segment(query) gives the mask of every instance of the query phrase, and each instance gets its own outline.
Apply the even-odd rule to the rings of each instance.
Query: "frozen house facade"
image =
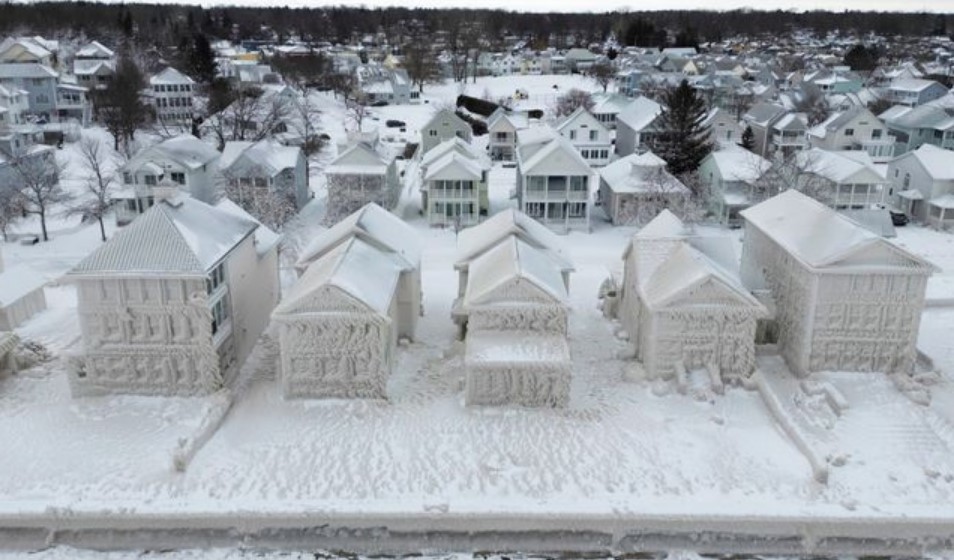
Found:
[[[329,220],[348,215],[371,203],[391,209],[397,202],[400,194],[400,182],[396,165],[394,160],[383,156],[376,151],[372,144],[362,141],[358,141],[343,151],[325,170],[328,194],[327,202],[328,208],[327,216]]]
[[[243,199],[251,200],[260,192],[281,193],[294,203],[295,207],[300,210],[309,200],[306,158],[298,146],[284,146],[271,139],[264,139],[258,142],[238,141],[226,142],[219,164],[223,176]]]
[[[463,307],[468,316],[468,329],[465,345],[465,402],[469,405],[563,406],[568,402],[571,373],[570,353],[567,338],[568,293],[559,266],[547,253],[523,241],[517,235],[510,235],[470,263],[470,269],[463,299]]]
[[[301,254],[295,266],[297,272],[302,276],[310,265],[352,238],[356,238],[389,255],[393,254],[403,265],[398,281],[396,300],[397,308],[396,334],[398,338],[413,340],[418,318],[423,314],[420,269],[422,247],[418,235],[414,229],[392,213],[374,204],[367,205],[343,219],[311,241]]]
[[[513,209],[508,209],[497,213],[479,225],[462,230],[457,237],[457,251],[454,267],[458,274],[458,296],[452,306],[451,317],[457,325],[462,336],[466,329],[467,313],[463,303],[468,282],[471,263],[478,258],[512,236],[545,253],[553,260],[560,272],[566,292],[569,291],[570,275],[574,270],[574,266],[563,243],[557,235],[548,228],[523,213]]]
[[[231,202],[213,207],[191,198],[181,196],[162,200],[78,264],[66,277],[76,285],[83,348],[69,376],[74,396],[111,393],[128,393],[154,395],[197,395],[211,393],[225,386],[235,375],[266,326],[270,314],[278,299],[278,236],[262,227]]]
[[[449,227],[467,227],[477,224],[487,212],[489,204],[487,178],[491,163],[469,144],[456,137],[443,142],[422,156],[420,167],[423,181],[421,186],[422,206],[428,224],[432,226]]]
[[[635,355],[651,378],[672,378],[693,370],[705,369],[715,384],[748,377],[755,368],[755,343],[757,323],[768,311],[744,286],[739,277],[731,239],[724,236],[699,236],[668,210],[664,210],[634,236],[623,255],[624,267],[619,318],[629,336]]]
[[[599,197],[601,201],[601,207],[614,225],[631,225],[645,223],[663,208],[676,208],[685,206],[691,195],[691,191],[675,177],[665,170],[666,162],[651,152],[640,154],[631,154],[616,161],[599,170]]]
[[[216,198],[216,176],[219,170],[220,153],[211,146],[187,133],[166,140],[139,152],[118,170],[121,175],[123,188],[117,195],[116,218],[118,226],[127,224],[154,205],[158,199],[168,193],[187,194],[200,201],[209,204],[214,203]]]
[[[745,224],[741,271],[744,282],[753,291],[767,293],[773,303],[779,350],[791,369],[801,375],[820,371],[909,372],[915,362],[917,337],[928,278],[936,269],[933,265],[876,235],[828,207],[794,190],[788,190],[742,212]]]

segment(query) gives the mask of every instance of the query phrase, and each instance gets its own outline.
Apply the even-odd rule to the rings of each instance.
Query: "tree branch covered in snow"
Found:
[[[268,175],[261,167],[256,166],[251,168],[246,168],[242,174],[225,171],[220,174],[218,182],[220,192],[260,222],[271,229],[278,231],[299,212],[296,205],[294,187],[290,184],[268,184]]]
[[[73,196],[62,188],[60,181],[65,166],[57,161],[55,151],[45,148],[38,150],[30,150],[17,154],[4,154],[12,171],[12,185],[16,193],[17,202],[15,203],[24,213],[37,215],[40,220],[42,240],[49,241],[46,221],[50,211],[54,206],[72,201]]]
[[[79,143],[79,153],[86,172],[85,183],[84,199],[70,209],[71,213],[80,215],[87,219],[94,219],[98,221],[102,241],[106,241],[104,217],[108,212],[113,202],[113,193],[118,186],[112,173],[105,168],[110,159],[106,149],[99,140],[85,136]]]

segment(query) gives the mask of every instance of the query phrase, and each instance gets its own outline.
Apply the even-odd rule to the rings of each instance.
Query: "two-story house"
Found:
[[[528,120],[525,115],[509,112],[502,108],[498,108],[487,118],[488,138],[488,154],[493,161],[502,161],[509,162],[515,160],[516,139],[518,131],[528,127]]]
[[[231,205],[228,209],[211,206],[194,199],[180,196],[161,200],[128,227],[118,232],[67,274],[67,279],[76,285],[83,349],[73,361],[69,381],[74,396],[116,393],[156,395],[206,395],[224,387],[233,379],[267,325],[270,312],[279,299],[277,236]]]
[[[702,126],[708,128],[710,141],[716,145],[733,145],[740,142],[743,130],[738,120],[736,120],[730,112],[724,109],[715,107],[711,109],[702,123]]]
[[[813,148],[795,154],[795,168],[801,171],[797,181],[802,191],[810,194],[815,193],[819,199],[836,209],[864,209],[876,204],[884,203],[886,195],[886,179],[877,169],[873,161],[867,153],[860,150],[830,151],[819,148]]]
[[[253,198],[256,192],[264,191],[283,194],[299,210],[309,201],[308,182],[305,157],[300,147],[282,145],[272,139],[265,139],[258,142],[234,141],[226,143],[219,162],[219,167],[225,180],[233,187],[232,192],[242,193],[239,198]],[[246,207],[240,199],[234,201]]]
[[[388,210],[392,209],[397,202],[400,194],[400,182],[394,159],[378,153],[372,144],[359,140],[342,151],[340,155],[325,168],[325,175],[327,179],[327,207],[326,220],[330,223],[335,223],[340,219],[355,212],[367,204],[372,202]]]
[[[659,133],[655,126],[664,108],[658,103],[646,97],[638,97],[617,115],[616,142],[615,146],[616,154],[622,156],[653,149],[656,135]]]
[[[190,125],[194,116],[193,102],[196,86],[195,81],[172,67],[168,67],[149,78],[149,86],[157,118],[161,123],[175,125]]]
[[[949,107],[934,102],[922,105],[913,108],[901,105],[897,105],[882,113],[879,117],[896,138],[894,155],[899,155],[917,148],[924,144],[930,144],[947,149],[954,149],[954,108]]]
[[[518,132],[517,165],[517,180],[516,191],[519,209],[529,216],[552,228],[563,231],[574,229],[589,230],[589,220],[592,201],[590,194],[593,172],[586,161],[567,139],[548,127],[535,127]]]
[[[921,105],[947,95],[948,89],[938,82],[932,80],[911,78],[909,79],[898,79],[893,81],[887,89],[887,98],[892,102],[899,105],[914,107]]]
[[[902,155],[888,163],[887,178],[893,188],[895,206],[912,218],[937,227],[947,228],[954,224],[954,151],[942,149],[932,145],[926,144],[915,150]]]
[[[585,161],[592,167],[601,167],[609,163],[613,151],[613,147],[609,130],[588,111],[584,107],[580,107],[556,125],[556,131],[565,138],[578,150]]]
[[[477,224],[488,212],[489,204],[487,175],[490,169],[490,162],[469,144],[456,137],[443,142],[422,156],[420,167],[422,176],[421,195],[425,218],[430,226],[451,227],[465,227]]]
[[[894,154],[895,138],[880,119],[863,106],[853,106],[846,110],[834,113],[823,122],[808,131],[807,138],[810,146],[831,151],[846,150],[863,150],[877,163],[887,162]]]
[[[159,191],[163,192],[171,188],[208,204],[215,203],[217,187],[215,183],[219,168],[220,153],[211,146],[189,134],[185,134],[169,139],[141,151],[119,168],[124,189],[117,196],[116,218],[118,226],[127,224],[154,205]]]
[[[444,141],[454,137],[458,137],[467,142],[471,142],[473,138],[473,132],[471,126],[449,109],[440,109],[421,129],[421,146],[418,153],[423,154]]]
[[[0,63],[0,84],[10,90],[14,89],[27,92],[28,112],[50,123],[56,116],[58,73],[48,66],[36,63]]]
[[[713,212],[721,224],[731,227],[740,227],[742,222],[739,212],[765,199],[766,194],[761,181],[766,172],[772,167],[771,161],[740,147],[726,147],[710,153],[702,160],[698,171],[700,179],[707,184],[712,196]]]
[[[108,84],[116,70],[116,57],[114,51],[106,47],[97,41],[93,41],[76,51],[73,63],[73,73],[77,80],[77,84],[91,90],[97,90],[104,89]]]

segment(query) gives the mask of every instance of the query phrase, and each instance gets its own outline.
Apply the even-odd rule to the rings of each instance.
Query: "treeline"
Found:
[[[452,34],[466,28],[493,42],[510,35],[530,38],[534,47],[583,45],[605,39],[611,31],[624,40],[635,36],[656,46],[696,40],[711,41],[738,34],[750,36],[771,36],[797,29],[810,29],[822,34],[834,31],[916,36],[945,35],[954,31],[954,15],[926,13],[851,12],[804,12],[738,10],[721,12],[703,11],[614,12],[598,13],[515,13],[497,10],[336,7],[310,8],[269,7],[227,7],[205,8],[190,5],[110,4],[83,1],[20,3],[0,2],[0,35],[24,32],[54,36],[70,30],[98,37],[131,35],[143,46],[167,47],[180,45],[183,38],[199,31],[213,37],[244,40],[284,39],[293,35],[308,41],[350,42],[370,34],[384,33],[390,44],[402,44],[410,32]]]

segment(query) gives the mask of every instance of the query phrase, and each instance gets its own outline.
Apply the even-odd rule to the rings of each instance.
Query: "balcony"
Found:
[[[450,190],[435,188],[428,190],[428,197],[434,201],[471,201],[476,202],[478,198],[478,191],[475,189],[459,190],[456,189]]]
[[[526,188],[524,197],[526,201],[543,202],[551,201],[554,202],[562,202],[566,201],[575,202],[585,202],[589,199],[587,191],[572,190],[568,191],[565,189],[546,189]]]

